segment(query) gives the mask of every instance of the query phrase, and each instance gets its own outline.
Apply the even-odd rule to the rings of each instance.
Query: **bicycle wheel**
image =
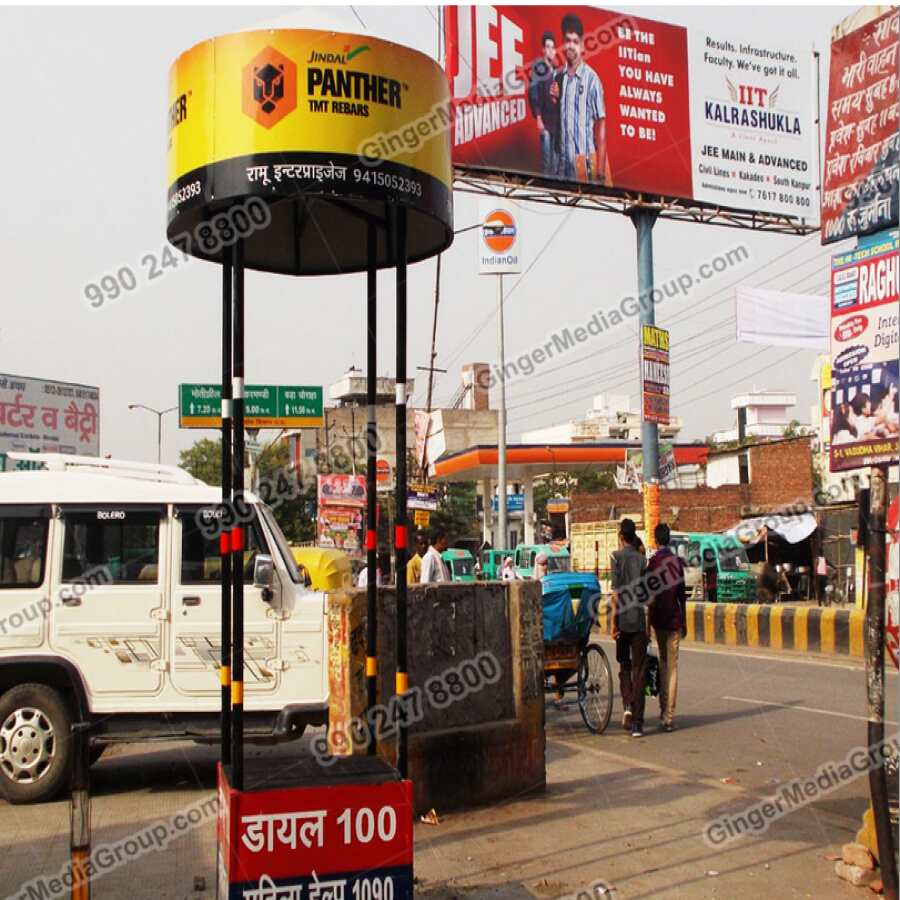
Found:
[[[579,708],[586,727],[594,733],[601,733],[606,729],[611,716],[613,701],[613,688],[611,668],[604,650],[598,644],[590,643],[581,653],[577,678],[577,692]]]

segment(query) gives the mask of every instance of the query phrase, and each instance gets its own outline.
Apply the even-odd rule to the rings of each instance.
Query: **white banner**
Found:
[[[736,300],[737,340],[771,346],[786,346],[828,352],[830,346],[829,337],[829,298],[825,296],[798,294],[742,286],[737,289]]]
[[[815,85],[812,53],[786,42],[784,33],[774,29],[772,42],[759,43],[719,31],[688,29],[688,62],[690,74],[691,146],[694,199],[726,206],[782,214],[818,221],[818,201],[815,194],[816,166],[813,102]]]
[[[28,467],[22,460],[15,466],[5,457],[9,451],[71,453],[80,455],[99,456],[99,387],[0,374],[0,469]]]

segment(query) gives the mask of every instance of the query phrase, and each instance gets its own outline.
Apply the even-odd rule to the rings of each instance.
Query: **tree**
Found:
[[[221,486],[221,439],[214,439],[204,438],[197,441],[188,449],[180,451],[179,458],[179,465],[194,477],[212,486]]]
[[[430,515],[430,528],[443,528],[451,541],[461,538],[478,537],[480,531],[477,512],[477,490],[475,482],[458,482],[439,487],[439,509]]]

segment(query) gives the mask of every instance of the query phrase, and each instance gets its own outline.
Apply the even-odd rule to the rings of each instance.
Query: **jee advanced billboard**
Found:
[[[812,52],[791,46],[782,34],[764,42],[743,39],[717,30],[688,28],[585,6],[461,6],[444,8],[446,43],[445,66],[450,84],[452,108],[451,139],[454,164],[504,174],[516,174],[569,184],[589,184],[604,189],[638,191],[714,205],[810,219],[817,215],[815,139],[813,105],[815,87]]]

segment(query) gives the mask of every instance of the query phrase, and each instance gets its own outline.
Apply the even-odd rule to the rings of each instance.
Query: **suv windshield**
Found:
[[[295,583],[301,583],[301,576],[286,539],[276,521],[270,508],[261,502],[259,508],[266,525],[276,545],[291,579]]]

